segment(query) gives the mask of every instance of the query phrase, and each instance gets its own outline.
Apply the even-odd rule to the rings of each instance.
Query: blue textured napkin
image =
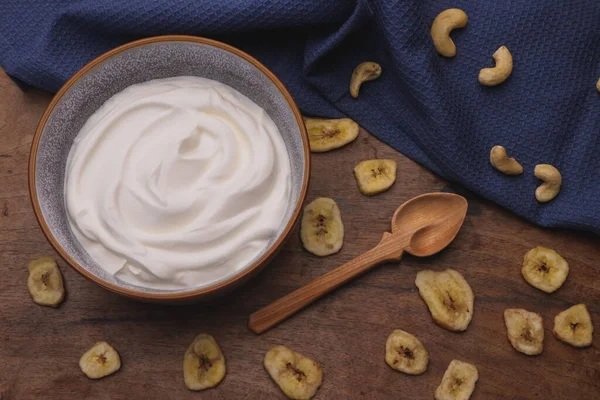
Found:
[[[240,0],[236,1],[188,0],[56,0],[52,1],[4,0],[0,16],[0,63],[11,76],[27,84],[54,92],[79,68],[104,51],[134,39],[161,34],[190,34],[216,38],[240,47],[261,60],[283,80],[304,113],[332,117],[347,114],[385,142],[438,173],[540,225],[569,227],[600,232],[600,95],[594,86],[600,75],[600,0],[454,0]],[[428,32],[436,13],[452,6],[463,9],[470,17],[467,28],[452,33],[459,52],[452,60],[436,55]],[[492,55],[500,45],[506,45],[515,57],[513,75],[499,87],[482,87],[477,80],[478,70],[493,65]],[[533,197],[539,181],[533,176],[533,167],[540,163],[552,163],[562,172],[564,185],[558,198],[542,206]],[[366,60],[378,61],[383,67],[383,77],[363,86],[359,100],[349,97],[348,80],[355,65]],[[520,177],[507,177],[489,167],[489,149],[495,144],[503,144],[526,168]]]

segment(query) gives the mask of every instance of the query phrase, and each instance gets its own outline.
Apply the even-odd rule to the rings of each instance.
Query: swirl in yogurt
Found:
[[[157,289],[178,289],[210,285],[240,270],[266,250],[283,226],[290,195],[290,163],[284,142],[275,124],[263,109],[233,88],[218,82],[196,77],[178,77],[156,80],[134,85],[113,96],[89,118],[74,141],[67,162],[65,184],[65,200],[72,231],[93,260],[109,273],[130,284]]]

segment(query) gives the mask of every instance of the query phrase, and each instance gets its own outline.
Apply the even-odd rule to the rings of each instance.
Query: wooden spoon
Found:
[[[380,242],[376,247],[320,277],[303,287],[252,314],[249,320],[249,328],[257,334],[262,333],[281,322],[319,298],[379,264],[391,261],[399,261],[405,251],[413,255],[421,257],[432,255],[447,247],[455,237],[463,223],[467,210],[467,200],[459,195],[447,193],[430,193],[415,197],[401,205],[396,211],[392,219],[391,233],[385,232]]]

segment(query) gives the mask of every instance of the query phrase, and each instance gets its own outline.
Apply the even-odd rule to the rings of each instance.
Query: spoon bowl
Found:
[[[409,245],[405,249],[408,253],[420,257],[430,256],[439,252],[449,245],[456,236],[463,222],[467,212],[468,204],[464,197],[449,193],[428,193],[414,198],[402,204],[396,211],[392,219],[392,234],[402,233],[412,235]]]

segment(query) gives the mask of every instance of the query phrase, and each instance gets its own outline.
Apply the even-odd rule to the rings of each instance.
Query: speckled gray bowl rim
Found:
[[[308,190],[310,165],[310,153],[308,137],[302,116],[292,97],[281,81],[267,68],[256,59],[244,52],[234,47],[218,41],[200,37],[185,35],[164,35],[137,40],[120,46],[101,55],[84,66],[67,81],[56,94],[39,121],[31,147],[28,171],[30,197],[36,218],[44,234],[50,243],[61,257],[80,274],[108,290],[139,300],[154,301],[188,301],[210,296],[234,287],[250,278],[253,274],[259,271],[276,255],[297,224]],[[35,174],[36,170],[37,151],[44,128],[55,107],[62,97],[69,89],[74,84],[95,66],[104,62],[115,55],[135,47],[153,43],[165,42],[169,41],[198,43],[215,47],[233,54],[247,61],[262,72],[269,78],[278,89],[286,100],[297,121],[304,149],[304,166],[302,186],[293,212],[287,224],[279,236],[264,254],[247,267],[230,277],[213,285],[183,292],[165,293],[144,292],[122,287],[104,280],[93,274],[74,260],[62,247],[53,235],[42,213],[37,194]]]

